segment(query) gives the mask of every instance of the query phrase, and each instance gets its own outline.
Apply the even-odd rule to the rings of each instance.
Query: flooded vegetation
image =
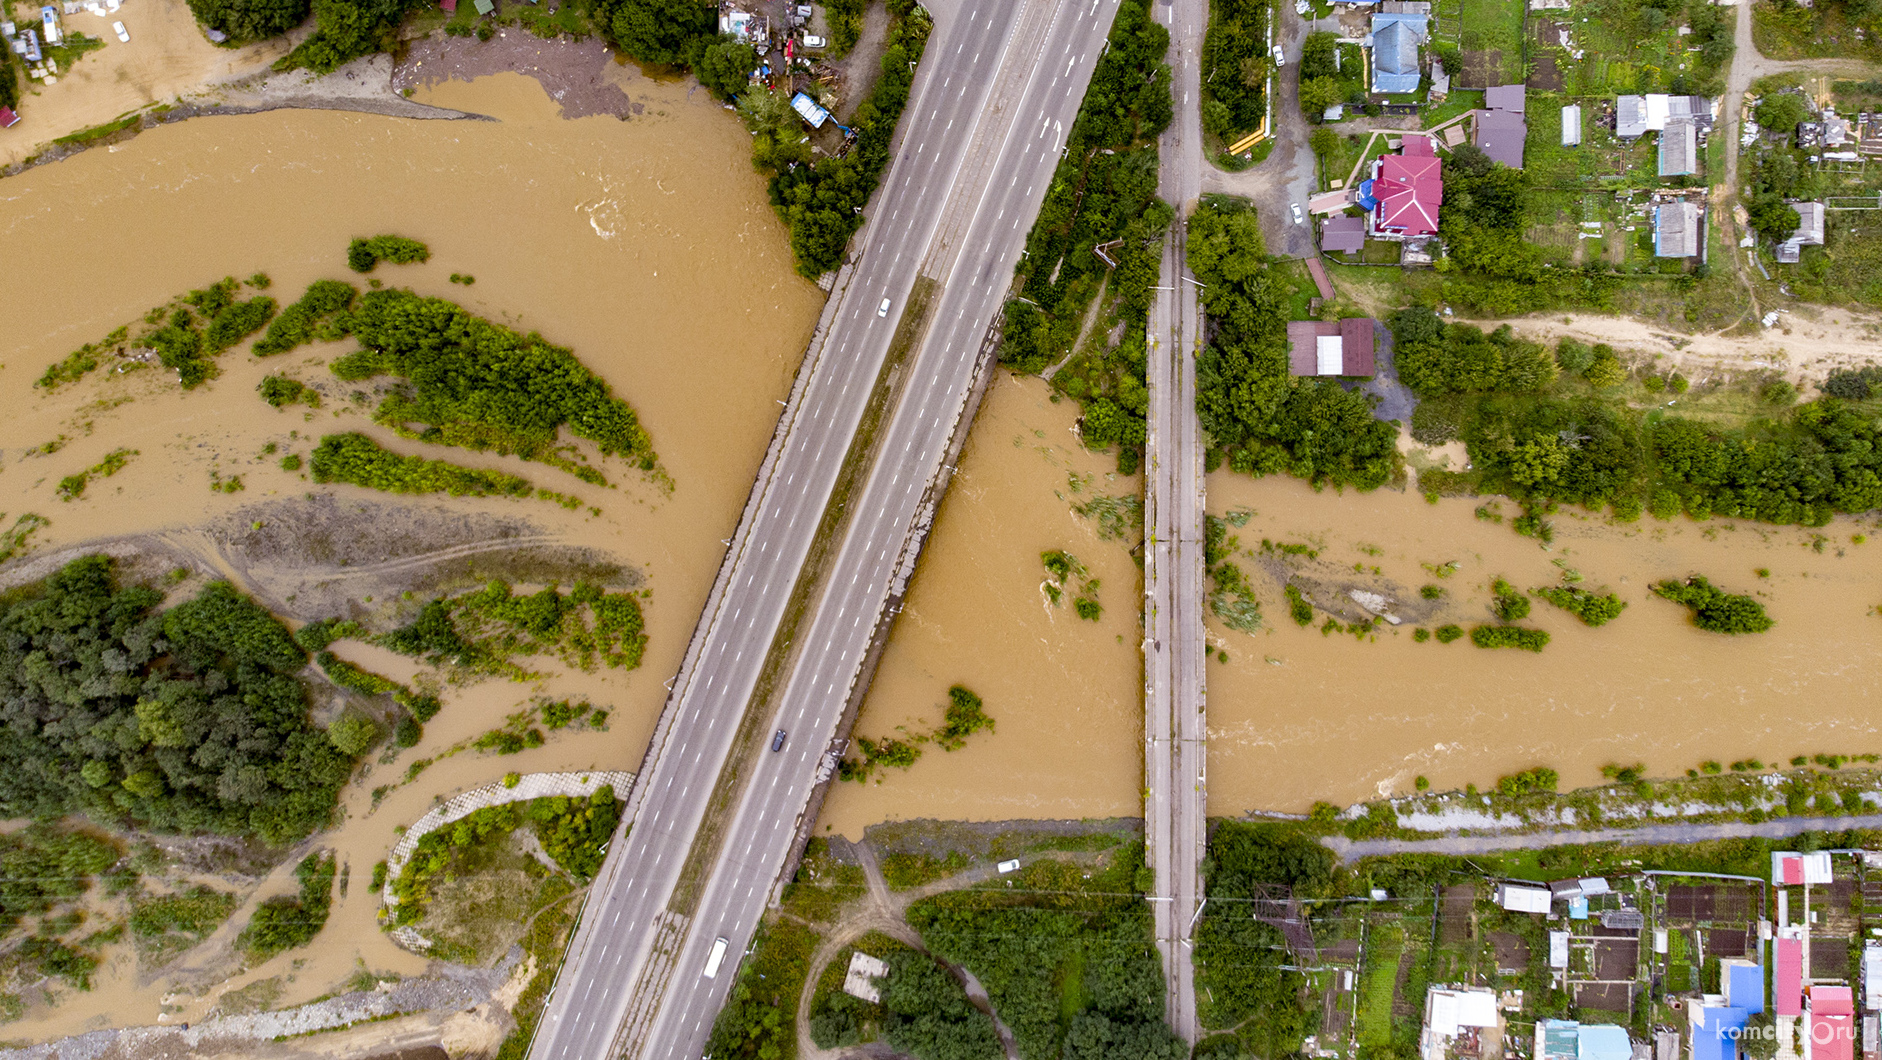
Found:
[[[1262,631],[1245,636],[1211,620],[1211,644],[1222,652],[1209,673],[1209,812],[1230,817],[1257,809],[1302,812],[1318,799],[1343,804],[1387,794],[1410,794],[1420,776],[1435,790],[1493,786],[1499,777],[1538,764],[1559,770],[1563,789],[1603,783],[1602,766],[1644,762],[1649,775],[1679,775],[1707,760],[1787,760],[1797,754],[1869,752],[1878,744],[1875,724],[1836,706],[1873,700],[1879,693],[1876,588],[1882,565],[1872,520],[1839,519],[1817,530],[1720,519],[1617,524],[1574,508],[1553,513],[1550,545],[1511,531],[1522,509],[1494,498],[1444,499],[1433,505],[1414,494],[1317,492],[1298,481],[1218,473],[1209,480],[1211,513],[1247,520],[1230,531],[1265,611]],[[1567,585],[1617,597],[1626,610],[1597,628],[1540,599],[1520,623],[1550,634],[1541,653],[1480,650],[1468,640],[1419,639],[1415,631],[1497,624],[1493,584],[1500,579],[1521,592]],[[1741,638],[1699,629],[1686,608],[1653,593],[1654,583],[1702,575],[1728,594],[1750,594],[1774,622],[1769,631]],[[1284,605],[1283,585],[1294,585],[1311,608],[1308,625],[1296,625]]]
[[[0,503],[18,585],[98,546],[118,556],[129,577],[169,585],[172,606],[220,576],[294,623],[339,616],[379,633],[407,624],[425,601],[506,580],[517,595],[483,602],[514,610],[546,585],[588,581],[614,595],[635,592],[644,626],[592,648],[603,664],[585,673],[582,646],[518,639],[526,681],[459,673],[353,639],[334,640],[321,666],[334,682],[383,680],[443,702],[413,747],[384,741],[339,797],[338,828],[317,838],[337,872],[328,924],[308,946],[241,958],[235,937],[266,898],[299,894],[298,861],[259,849],[151,861],[152,877],[213,889],[161,936],[182,957],[159,968],[137,958],[129,939],[104,943],[89,993],[55,984],[50,998],[30,990],[7,1036],[34,1041],[104,1026],[200,1020],[212,1012],[295,1005],[328,993],[358,972],[417,975],[427,963],[381,933],[367,874],[435,798],[519,772],[636,765],[748,487],[823,296],[792,273],[789,245],[747,161],[749,138],[711,101],[621,72],[636,115],[565,120],[537,83],[513,74],[417,90],[416,100],[491,115],[498,121],[415,123],[346,113],[286,111],[179,123],[0,182],[0,239],[34,250],[33,325],[0,336],[8,415],[0,430]],[[604,485],[564,467],[566,452],[444,448],[374,421],[372,382],[337,379],[330,366],[359,344],[316,340],[260,360],[238,341],[187,391],[171,370],[99,347],[97,369],[33,387],[49,367],[180,295],[230,276],[248,277],[237,296],[293,303],[313,280],[364,281],[346,268],[350,240],[393,231],[428,245],[429,262],[380,265],[369,279],[456,303],[475,315],[563,348],[632,407],[659,457],[654,474],[610,459]],[[442,457],[480,472],[539,480],[582,504],[438,495],[406,501],[351,485],[316,483],[309,462],[322,435],[354,432],[393,454]],[[544,725],[545,703],[588,703],[607,716],[594,724]],[[521,749],[460,747],[528,712]],[[299,386],[276,404],[256,392],[271,374]],[[103,901],[84,934],[127,915]]]

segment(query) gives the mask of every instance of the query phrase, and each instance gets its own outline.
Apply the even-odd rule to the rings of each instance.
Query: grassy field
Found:
[[[1684,74],[1694,82],[1711,74],[1702,68],[1698,55],[1687,50],[1687,40],[1676,32],[1684,17],[1677,14],[1652,27],[1643,11],[1649,10],[1633,0],[1586,0],[1574,9],[1574,20],[1533,18],[1531,25],[1538,60],[1543,53],[1553,55],[1564,80],[1561,91],[1574,96],[1668,91],[1674,77]],[[1577,62],[1565,47],[1549,43],[1554,37],[1554,24],[1566,30],[1569,46],[1583,52],[1583,58]]]
[[[1882,35],[1871,29],[1865,32],[1865,40],[1856,40],[1856,27],[1846,18],[1842,4],[1824,3],[1812,8],[1797,6],[1782,12],[1768,0],[1764,0],[1753,7],[1753,42],[1766,58],[1781,60],[1813,58],[1850,58],[1882,62]]]

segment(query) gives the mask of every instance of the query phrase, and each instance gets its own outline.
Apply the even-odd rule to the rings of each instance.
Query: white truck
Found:
[[[708,956],[702,976],[707,979],[715,979],[724,961],[729,944],[727,938],[722,936],[717,938],[713,944]]]

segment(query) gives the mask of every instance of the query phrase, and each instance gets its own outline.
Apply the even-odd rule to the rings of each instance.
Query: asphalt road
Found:
[[[733,542],[726,590],[702,620],[706,636],[677,679],[648,763],[634,826],[610,850],[531,1051],[535,1060],[610,1060],[618,1051],[632,1057],[698,1057],[769,898],[889,591],[900,553],[973,381],[975,360],[1041,201],[1116,8],[1116,0],[933,0],[936,24],[903,121],[902,143],[872,210],[865,245],[807,385],[784,414],[789,434]],[[927,336],[908,367],[903,389],[810,623],[802,656],[785,680],[780,715],[762,730],[766,747],[777,727],[790,733],[782,751],[760,750],[692,918],[669,912],[672,895],[893,335],[918,273],[940,280]],[[714,979],[701,974],[715,938],[728,939],[731,955]]]
[[[1147,848],[1155,879],[1153,922],[1166,979],[1166,1017],[1174,1030],[1192,1043],[1198,1038],[1191,937],[1201,896],[1200,865],[1206,839],[1204,567],[1202,440],[1196,409],[1196,358],[1203,336],[1198,289],[1186,266],[1185,222],[1179,219],[1166,242],[1158,290],[1149,315],[1147,383],[1149,394],[1146,476],[1146,790]],[[1156,9],[1159,20],[1171,29],[1170,60],[1175,118],[1160,140],[1159,194],[1186,219],[1201,192],[1200,89],[1199,56],[1207,17],[1206,0],[1175,0]]]

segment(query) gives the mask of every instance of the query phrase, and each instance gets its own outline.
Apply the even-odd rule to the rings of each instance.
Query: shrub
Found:
[[[363,434],[326,435],[312,454],[312,473],[316,482],[347,482],[389,492],[411,494],[444,492],[452,495],[529,497],[533,488],[527,480],[502,472],[468,468],[440,460],[400,456],[384,449]]]
[[[1558,772],[1549,767],[1536,767],[1500,778],[1497,783],[1498,792],[1507,796],[1516,797],[1533,794],[1544,794],[1556,792],[1559,782]]]
[[[1434,633],[1435,638],[1441,643],[1448,644],[1461,638],[1464,634],[1462,627],[1456,624],[1447,624],[1437,628]]]
[[[263,337],[254,344],[253,351],[257,356],[269,356],[287,352],[315,338],[315,328],[323,321],[350,308],[357,291],[351,284],[332,280],[318,280],[310,285],[300,300],[289,306],[273,319]]]
[[[375,237],[354,239],[348,247],[347,258],[349,268],[358,273],[369,273],[382,261],[398,264],[419,263],[427,261],[430,255],[427,246],[419,241],[392,235],[381,235]]]
[[[1298,587],[1292,584],[1287,584],[1284,591],[1288,602],[1290,616],[1298,625],[1303,626],[1311,624],[1314,614],[1312,605],[1306,600]]]
[[[1573,614],[1585,624],[1595,628],[1618,617],[1627,605],[1612,593],[1599,595],[1577,587],[1547,587],[1534,590],[1535,594],[1548,602]]]
[[[1687,607],[1693,612],[1693,623],[1704,630],[1727,634],[1761,633],[1771,628],[1774,623],[1767,615],[1762,604],[1751,596],[1729,594],[1716,588],[1703,576],[1694,575],[1683,582],[1672,580],[1661,581],[1652,586],[1652,592]]]
[[[296,867],[295,874],[301,885],[298,897],[278,897],[267,900],[253,914],[249,924],[237,939],[236,946],[247,954],[252,961],[259,962],[285,950],[307,945],[324,926],[330,911],[333,884],[336,873],[335,859],[331,853],[317,852],[309,855]]]
[[[348,757],[357,757],[372,745],[380,735],[378,727],[369,717],[349,709],[327,727],[328,738],[335,748]]]
[[[308,388],[301,382],[279,374],[272,374],[265,377],[257,388],[259,395],[270,405],[277,408],[301,402],[309,393]]]
[[[1546,631],[1514,626],[1502,626],[1480,625],[1472,629],[1470,635],[1472,643],[1481,648],[1511,647],[1532,652],[1541,652],[1551,638]]]
[[[1493,582],[1492,588],[1493,600],[1492,609],[1499,620],[1505,623],[1512,623],[1528,616],[1531,609],[1530,600],[1503,579],[1499,578]]]

